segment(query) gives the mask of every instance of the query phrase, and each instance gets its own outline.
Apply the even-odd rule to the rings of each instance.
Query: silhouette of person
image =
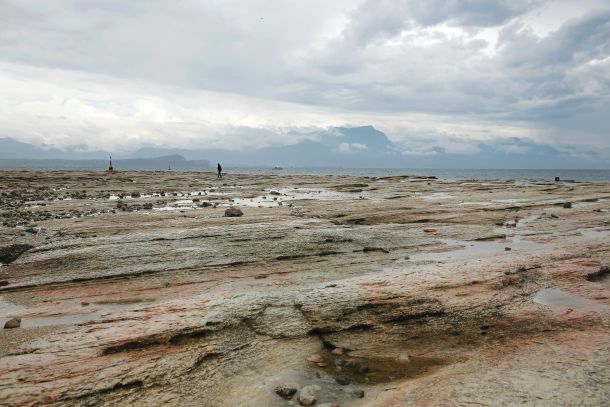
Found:
[[[222,168],[220,164],[221,163],[217,163],[217,172],[218,170],[217,178],[221,178],[222,177],[221,172],[222,172]]]

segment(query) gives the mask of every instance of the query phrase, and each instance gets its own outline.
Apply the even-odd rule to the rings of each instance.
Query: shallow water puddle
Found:
[[[514,228],[503,227],[494,229],[493,233],[499,236],[503,235],[507,238],[499,240],[482,240],[478,241],[470,240],[444,239],[440,242],[447,246],[448,250],[415,254],[409,257],[411,261],[438,261],[465,260],[475,258],[481,258],[498,254],[509,251],[524,251],[544,248],[549,245],[545,243],[540,243],[525,239],[525,237],[516,231],[522,230],[527,225],[539,219],[540,215],[531,215],[520,219],[519,218]]]
[[[351,382],[362,384],[377,384],[418,377],[422,375],[427,374],[450,363],[446,360],[440,358],[405,356],[405,358],[376,357],[359,357],[337,356],[327,351],[322,354],[323,362],[321,363],[327,365],[319,368],[329,375],[340,379],[347,378]]]
[[[531,250],[545,247],[547,245],[523,239],[521,236],[515,236],[505,241],[466,241],[451,239],[446,239],[441,242],[449,247],[449,251],[423,253],[410,256],[410,260],[415,261],[439,261],[464,260],[474,258],[481,258],[506,252],[506,248],[510,248],[510,251],[520,251]]]
[[[416,192],[416,197],[419,199],[430,201],[439,200],[450,199],[454,197],[454,196],[449,194],[445,192],[438,192],[428,195],[418,195]]]
[[[610,242],[610,230],[599,229],[593,228],[583,228],[577,230],[582,236],[589,240],[599,240],[603,241]]]
[[[604,306],[592,300],[557,289],[553,288],[548,289],[543,289],[539,291],[534,298],[534,302],[543,305],[551,307],[560,307],[584,310],[597,310]]]
[[[35,315],[29,316],[27,307],[14,304],[1,297],[0,298],[0,324],[4,325],[8,320],[14,317],[21,317],[21,328],[38,327],[62,325],[72,325],[94,320],[100,319],[114,312],[128,311],[137,308],[144,303],[149,303],[155,300],[150,299],[134,299],[111,301],[95,302],[90,306],[84,307],[82,313],[61,314],[51,315],[43,315],[39,316]],[[87,312],[89,307],[91,310]]]
[[[3,327],[6,322],[21,312],[25,311],[27,307],[20,306],[12,303],[6,300],[0,296],[0,323]]]

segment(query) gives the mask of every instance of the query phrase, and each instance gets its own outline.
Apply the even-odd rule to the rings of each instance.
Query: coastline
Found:
[[[242,405],[285,406],[287,401],[273,393],[277,385],[294,382],[298,388],[317,386],[318,401],[353,406],[383,406],[465,404],[497,400],[497,404],[533,402],[546,406],[579,401],[591,406],[608,402],[610,287],[610,183],[499,180],[469,181],[393,175],[382,176],[253,174],[229,174],[218,180],[209,172],[160,172],[26,171],[15,170],[2,173],[0,248],[16,244],[33,246],[0,268],[2,316],[21,316],[22,327],[2,332],[3,353],[0,359],[0,402],[18,405],[63,403],[148,405],[160,401],[170,404],[224,406]],[[226,208],[239,206],[244,216],[224,217]],[[19,347],[12,336],[31,331]],[[347,375],[348,385],[336,381]]]

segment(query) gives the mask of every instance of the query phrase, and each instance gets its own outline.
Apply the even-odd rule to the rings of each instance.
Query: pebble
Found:
[[[296,384],[292,383],[285,383],[278,385],[275,389],[275,393],[281,397],[287,400],[290,400],[294,395],[297,392],[298,388]]]
[[[21,323],[21,318],[12,318],[5,323],[4,328],[4,329],[8,329],[19,328]]]
[[[243,211],[241,209],[233,207],[232,207],[225,209],[225,213],[224,216],[227,217],[239,217],[243,215]]]
[[[323,358],[319,355],[315,354],[310,356],[306,359],[306,360],[310,362],[317,363],[321,363],[323,362]]]
[[[349,377],[341,376],[337,376],[335,379],[335,380],[338,384],[343,385],[343,386],[348,385],[351,383],[351,379],[347,378]]]
[[[298,399],[300,405],[305,406],[310,406],[315,404],[317,400],[317,391],[321,387],[313,385],[309,385],[304,387],[303,387],[299,394]]]

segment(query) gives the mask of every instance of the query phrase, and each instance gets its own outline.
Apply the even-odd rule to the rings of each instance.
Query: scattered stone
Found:
[[[322,403],[321,405],[320,403],[318,407],[340,407],[340,405],[335,403]]]
[[[296,393],[298,389],[297,385],[293,383],[285,383],[278,385],[275,389],[275,393],[281,397],[287,400],[290,400]]]
[[[363,374],[367,374],[370,370],[370,368],[366,366],[360,366],[358,369],[358,373]]]
[[[81,304],[81,306],[87,306],[91,304],[88,302],[82,301]]]
[[[326,371],[319,369],[316,372],[316,377],[319,378],[327,377],[328,375],[328,373]]]
[[[347,377],[343,376],[337,376],[335,379],[335,380],[338,384],[343,386],[348,385],[351,383],[351,379]]]
[[[436,233],[437,231],[436,229],[428,228],[427,228],[423,230],[426,233]]]
[[[10,283],[6,280],[0,280],[0,287],[8,286],[9,284]]]
[[[303,387],[299,394],[298,399],[300,405],[305,406],[310,406],[315,404],[317,400],[317,391],[319,388],[319,386],[311,385]]]
[[[377,252],[377,251],[385,253],[389,253],[389,250],[379,247],[365,247],[363,250],[363,252]]]
[[[353,368],[357,368],[360,367],[360,363],[358,360],[351,358],[344,360],[344,365],[347,367]]]
[[[270,191],[270,193],[269,191],[270,195],[282,195],[277,191]]]
[[[397,360],[398,362],[403,363],[410,363],[411,361],[411,356],[406,353],[402,353],[398,356]]]
[[[360,389],[357,389],[353,391],[353,395],[358,398],[364,398],[365,393],[364,390]]]
[[[243,214],[242,210],[238,208],[232,207],[225,209],[225,217],[241,217]]]
[[[338,356],[343,355],[344,352],[342,348],[336,347],[338,348],[334,348],[331,352],[333,355],[337,355]]]
[[[309,356],[306,360],[313,363],[319,363],[323,362],[323,358],[319,355],[316,354]]]
[[[505,247],[505,251],[510,251],[513,250],[509,247]]]
[[[133,198],[137,198],[141,197],[141,196],[140,192],[134,191],[136,192],[131,192],[131,197]]]
[[[8,329],[19,328],[21,323],[21,318],[12,318],[5,323],[4,328],[4,329]]]
[[[10,263],[14,261],[20,257],[24,252],[33,248],[33,246],[26,244],[15,244],[9,246],[0,248],[0,262],[6,264]]]
[[[153,204],[151,203],[147,203],[143,204],[142,208],[146,210],[150,210],[153,209]]]
[[[563,204],[563,208],[568,208],[566,209],[572,208],[572,203],[570,202],[566,202]]]

